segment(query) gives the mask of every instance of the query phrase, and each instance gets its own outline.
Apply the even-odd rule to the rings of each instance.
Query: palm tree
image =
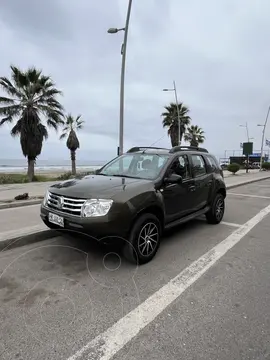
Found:
[[[185,141],[189,142],[190,144],[190,146],[195,146],[197,147],[204,142],[205,139],[204,132],[201,128],[196,125],[191,125],[187,130],[187,132],[184,137]]]
[[[170,103],[170,105],[164,107],[166,111],[167,112],[162,113],[163,121],[163,127],[169,128],[168,129],[168,135],[170,136],[172,147],[177,146],[179,143],[179,133],[177,105],[176,103]],[[180,103],[178,104],[180,119],[180,141],[182,141],[182,138],[185,132],[187,127],[190,123],[191,119],[188,115],[189,111],[188,107],[183,104],[184,103]]]
[[[76,132],[77,131],[83,128],[83,124],[84,122],[85,121],[81,120],[81,115],[80,115],[75,118],[70,114],[69,113],[66,117],[62,135],[60,136],[60,140],[66,138],[67,138],[66,147],[70,150],[72,169],[72,174],[76,176],[76,150],[81,147],[80,146],[80,145]]]
[[[43,140],[48,138],[48,132],[47,128],[42,122],[42,116],[46,121],[46,125],[57,130],[59,125],[63,123],[63,106],[58,101],[56,96],[62,93],[56,88],[50,77],[42,75],[42,71],[33,67],[23,72],[15,66],[11,66],[11,81],[6,77],[0,77],[0,85],[8,97],[0,97],[0,118],[1,116],[0,126],[6,123],[12,123],[17,121],[11,131],[11,136],[19,136],[23,155],[28,158],[28,174],[29,181],[33,181],[34,177],[34,170],[35,162],[42,150]]]

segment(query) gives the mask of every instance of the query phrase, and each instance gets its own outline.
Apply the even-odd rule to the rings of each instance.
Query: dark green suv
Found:
[[[130,260],[141,264],[149,262],[155,255],[159,247],[162,234],[164,230],[185,222],[204,214],[208,222],[212,224],[218,224],[223,218],[225,207],[226,188],[222,170],[214,156],[209,154],[207,150],[202,148],[178,146],[171,149],[148,147],[136,147],[131,149],[125,154],[114,159],[98,170],[96,174],[57,183],[48,189],[41,207],[41,218],[49,228],[58,229],[65,229],[88,234],[97,240],[105,242],[121,240],[125,256]]]

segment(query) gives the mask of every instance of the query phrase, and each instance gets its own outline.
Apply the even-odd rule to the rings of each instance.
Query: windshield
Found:
[[[112,161],[106,165],[104,167],[99,174],[103,175],[112,176],[119,176],[136,178],[149,179],[153,179],[157,178],[161,170],[168,158],[168,155],[150,154],[142,154],[134,153],[132,154],[126,154],[119,157]]]

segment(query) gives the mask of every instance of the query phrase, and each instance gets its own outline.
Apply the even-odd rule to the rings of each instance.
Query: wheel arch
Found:
[[[149,213],[152,214],[156,216],[160,222],[161,227],[161,231],[163,231],[164,227],[164,221],[165,217],[163,209],[159,206],[155,204],[152,204],[142,209],[137,213],[133,219],[131,224],[130,231],[131,231],[135,223],[141,215]]]
[[[224,188],[219,188],[217,192],[219,194],[223,195],[224,198],[226,198],[226,189]]]

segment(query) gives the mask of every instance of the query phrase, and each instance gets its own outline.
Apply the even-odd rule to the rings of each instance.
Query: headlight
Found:
[[[43,206],[46,206],[47,204],[47,203],[49,196],[49,191],[47,190],[44,197],[43,202]]]
[[[114,200],[106,199],[89,199],[91,200],[86,200],[83,206],[82,205],[81,216],[84,217],[91,217],[106,216],[109,211],[112,205],[113,201]]]

